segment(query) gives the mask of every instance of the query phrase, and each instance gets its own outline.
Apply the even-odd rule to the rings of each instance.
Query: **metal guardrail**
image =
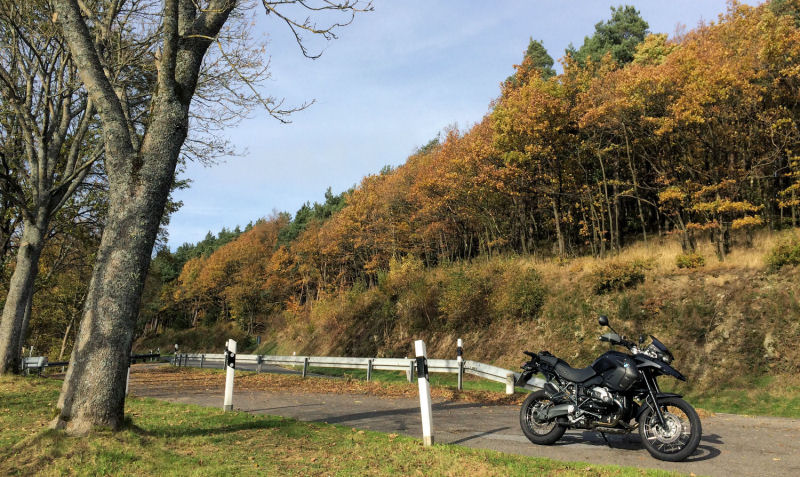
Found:
[[[293,356],[271,355],[251,355],[237,354],[236,359],[237,368],[244,364],[261,373],[263,365],[282,366],[302,366],[302,373],[305,377],[309,367],[351,369],[367,369],[367,380],[371,379],[372,370],[405,371],[410,382],[415,371],[416,360],[411,358],[373,358],[349,357]],[[510,370],[475,361],[467,360],[427,359],[428,371],[434,373],[469,374],[485,379],[505,384],[508,393],[513,393],[514,384],[521,374]],[[225,354],[203,353],[198,354],[180,353],[173,358],[173,364],[180,366],[202,367],[224,364]],[[530,390],[538,390],[544,386],[545,380],[534,377],[527,382],[524,388]]]
[[[21,366],[22,371],[28,373],[32,370],[36,370],[41,374],[42,370],[46,368],[61,367],[65,367],[69,365],[69,361],[65,361],[49,362],[46,356],[38,356],[34,357],[22,357]],[[130,355],[130,362],[134,363],[138,361],[159,360],[162,356],[158,353],[150,353],[148,354],[134,354]]]

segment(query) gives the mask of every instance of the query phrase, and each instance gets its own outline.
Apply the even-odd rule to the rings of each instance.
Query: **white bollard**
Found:
[[[125,393],[126,397],[129,393],[129,389],[130,373],[130,362],[127,370],[126,384]]]
[[[457,360],[459,368],[458,374],[457,387],[459,391],[463,390],[463,344],[462,339],[458,338],[457,341]]]
[[[226,345],[225,354],[226,375],[224,401],[223,409],[230,412],[233,408],[233,389],[234,383],[235,361],[237,346],[236,341],[229,339]]]
[[[426,358],[426,347],[424,341],[418,339],[415,343],[415,350],[417,358],[418,368],[417,373],[420,398],[421,417],[422,423],[423,442],[424,446],[430,446],[433,444],[432,425],[432,405],[428,378]],[[420,363],[425,363],[421,367]]]

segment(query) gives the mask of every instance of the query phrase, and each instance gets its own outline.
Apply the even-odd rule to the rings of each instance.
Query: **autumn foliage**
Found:
[[[609,54],[600,58],[564,59],[561,75],[543,74],[524,61],[513,81],[505,81],[491,111],[469,130],[449,130],[443,138],[420,149],[401,166],[364,178],[358,187],[337,198],[335,211],[326,216],[303,216],[302,228],[283,214],[263,222],[214,252],[186,262],[165,305],[191,324],[235,319],[249,334],[263,331],[267,317],[297,316],[294,312],[356,287],[378,290],[393,280],[408,280],[400,296],[389,286],[393,320],[405,317],[422,327],[428,319],[450,323],[502,315],[491,308],[498,302],[521,313],[536,314],[539,288],[516,297],[491,288],[456,265],[476,257],[512,254],[563,257],[587,254],[602,257],[615,254],[628,242],[672,234],[680,241],[685,254],[694,254],[698,239],[712,240],[717,258],[723,261],[733,246],[748,246],[754,229],[798,226],[800,158],[800,29],[796,18],[769,3],[756,7],[733,3],[716,23],[704,24],[680,36],[650,35],[638,44],[632,60],[620,64]],[[448,281],[436,284],[414,281],[414,271],[442,265],[449,267]],[[635,269],[626,276],[598,282],[598,294],[622,286],[634,286],[642,275]]]

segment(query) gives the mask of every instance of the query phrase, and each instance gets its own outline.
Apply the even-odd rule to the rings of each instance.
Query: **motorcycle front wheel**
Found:
[[[644,446],[652,456],[660,460],[675,462],[684,460],[694,452],[698,446],[702,432],[701,424],[698,414],[690,404],[680,398],[672,397],[658,400],[658,405],[664,418],[666,426],[662,426],[652,407],[648,406],[639,418],[639,430],[641,439]]]
[[[566,429],[563,425],[559,424],[553,419],[544,419],[537,417],[553,404],[542,390],[530,394],[523,403],[520,410],[520,425],[523,432],[528,439],[535,444],[544,445],[548,445],[552,444],[561,438]]]

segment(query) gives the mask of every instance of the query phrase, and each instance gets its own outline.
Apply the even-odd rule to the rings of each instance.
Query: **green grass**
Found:
[[[696,407],[716,412],[756,416],[767,416],[793,418],[800,418],[800,386],[786,383],[779,379],[769,376],[762,376],[747,381],[737,382],[732,386],[706,393],[690,392],[686,393],[684,398]]]
[[[129,398],[126,405],[127,426],[119,432],[98,431],[85,438],[70,438],[60,431],[47,430],[46,425],[53,415],[60,382],[38,378],[14,378],[2,377],[0,385],[0,475],[129,475],[144,476],[199,475],[381,475],[460,475],[659,476],[676,475],[667,472],[580,463],[565,463],[546,459],[525,457],[440,444],[426,450],[416,439],[324,424],[300,422],[290,419],[168,403],[151,399]]]

